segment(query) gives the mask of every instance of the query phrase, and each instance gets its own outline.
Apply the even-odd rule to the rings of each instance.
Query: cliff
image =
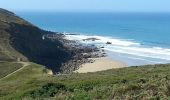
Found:
[[[49,39],[43,39],[42,36],[48,34],[54,34],[53,32],[49,32],[41,29],[28,22],[23,19],[19,17],[13,13],[3,9],[0,9],[0,61],[27,61],[34,62],[39,64],[44,65],[55,71],[59,70],[60,67],[62,63],[63,63],[70,59],[71,55],[71,52],[63,47],[63,43],[62,43],[58,40],[53,41]]]

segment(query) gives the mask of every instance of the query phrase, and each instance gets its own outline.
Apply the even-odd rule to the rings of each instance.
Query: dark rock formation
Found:
[[[106,44],[111,44],[113,43],[108,41]]]

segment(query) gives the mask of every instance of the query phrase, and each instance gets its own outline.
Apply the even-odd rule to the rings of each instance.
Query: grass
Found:
[[[57,76],[50,76],[44,72],[46,72],[42,66],[36,64],[32,64],[21,71],[12,76],[0,81],[0,99],[4,100],[8,100],[13,99],[13,100],[28,99],[33,100],[38,99],[47,100],[45,99],[56,100],[61,99],[61,100],[65,99],[72,100],[81,100],[104,99],[113,99],[117,100],[126,99],[146,99],[150,100],[159,99],[170,99],[170,65],[152,65],[137,67],[124,68],[120,69],[116,69],[94,73],[80,74],[63,75]]]
[[[11,73],[22,67],[22,64],[9,62],[0,62],[0,78],[2,78]]]
[[[39,65],[33,64],[31,65],[30,65],[26,67],[22,70],[16,73],[11,76],[4,79],[0,81],[0,100],[2,99],[3,100],[5,99],[17,97],[30,89],[32,90],[33,89],[37,87],[37,85],[41,85],[39,84],[37,84],[38,78],[44,77],[43,76],[43,71],[42,66],[40,67]],[[22,92],[23,90],[23,93]]]

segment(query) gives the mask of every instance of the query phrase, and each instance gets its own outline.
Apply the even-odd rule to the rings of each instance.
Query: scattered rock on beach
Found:
[[[106,44],[111,44],[113,43],[108,41]]]
[[[86,38],[88,39],[83,39],[83,41],[94,41],[99,40],[101,39],[93,38]]]
[[[90,58],[94,58],[103,57],[106,55],[101,51],[100,47],[97,47],[97,46],[93,44],[85,45],[79,42],[80,41],[73,40],[69,40],[65,39],[65,35],[61,34],[57,35],[59,34],[46,34],[48,35],[44,35],[45,39],[49,39],[55,42],[56,41],[60,41],[62,44],[63,48],[69,51],[68,53],[70,54],[71,58],[72,59],[69,59],[65,62],[61,64],[61,66],[59,70],[59,73],[64,74],[69,74],[76,70],[80,68],[81,66],[82,65],[86,63],[94,63],[94,60]],[[94,38],[88,38],[86,39],[82,39],[85,41],[95,41],[100,39]],[[104,48],[103,46],[102,48]],[[51,75],[51,72],[50,73]]]

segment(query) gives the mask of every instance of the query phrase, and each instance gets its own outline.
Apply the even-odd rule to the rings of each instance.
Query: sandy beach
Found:
[[[82,66],[77,70],[73,72],[82,73],[94,72],[107,70],[117,68],[121,68],[129,66],[128,65],[124,63],[119,61],[113,60],[107,57],[103,57],[99,58],[95,58],[92,60],[96,60],[92,63],[87,63],[82,65]]]

